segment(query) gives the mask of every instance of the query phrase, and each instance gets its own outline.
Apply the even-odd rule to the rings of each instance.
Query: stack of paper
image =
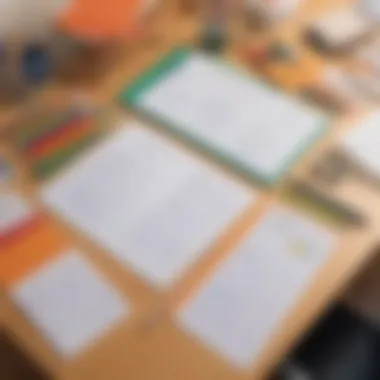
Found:
[[[300,299],[334,249],[337,239],[331,231],[287,209],[275,208],[268,213],[231,255],[216,270],[195,296],[179,310],[179,324],[232,363],[240,367],[249,367],[281,325],[284,319]]]
[[[135,83],[126,89],[120,98],[124,104],[133,106],[157,119],[176,135],[189,140],[231,166],[250,177],[258,178],[267,183],[272,183],[279,179],[298,157],[324,130],[326,126],[323,117],[314,110],[309,109],[295,100],[263,84],[255,81],[222,62],[199,53],[192,53],[184,49],[179,49],[166,56],[162,62],[145,74]]]
[[[254,199],[251,191],[171,144],[165,139],[136,123],[131,123],[122,129],[76,166],[44,188],[42,194],[44,201],[73,224],[106,249],[119,261],[131,267],[149,281],[161,286],[169,285],[212,244]]]

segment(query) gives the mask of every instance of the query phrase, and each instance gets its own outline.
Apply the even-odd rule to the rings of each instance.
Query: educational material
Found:
[[[178,312],[178,320],[181,326],[235,365],[244,368],[250,366],[272,336],[281,326],[285,318],[307,290],[318,272],[335,249],[338,238],[332,231],[288,209],[277,207],[267,213],[240,244],[215,270],[196,293]]]
[[[73,107],[63,110],[57,111],[46,120],[32,126],[24,126],[24,128],[19,128],[13,135],[13,142],[20,153],[28,163],[34,177],[41,180],[50,178],[54,174],[62,168],[71,160],[76,158],[84,149],[92,144],[100,138],[101,132],[98,123],[99,114],[94,110],[90,110],[85,106],[81,107]]]
[[[346,133],[342,138],[341,143],[341,147],[345,155],[358,168],[367,175],[378,180],[380,179],[380,153],[379,149],[380,143],[380,131],[379,127],[380,119],[380,113],[376,111],[369,115],[361,122]]]
[[[173,133],[195,144],[201,149],[210,153],[252,179],[258,179],[268,184],[272,184],[280,178],[285,172],[325,129],[326,125],[325,119],[320,113],[301,104],[297,100],[278,92],[262,83],[253,81],[249,76],[239,72],[222,61],[206,55],[179,48],[168,55],[161,62],[146,73],[121,94],[121,100],[123,104],[132,106],[156,119]]]
[[[39,268],[38,267],[61,251],[67,248],[69,244],[67,238],[63,232],[59,225],[55,224],[50,218],[41,214],[38,218],[34,219],[23,228],[21,232],[18,230],[10,236],[6,236],[1,242],[0,267],[0,285],[7,287],[15,283],[24,277],[29,275]]]
[[[45,336],[62,356],[70,357],[78,353],[96,339],[105,334],[110,327],[129,314],[129,305],[92,267],[78,252],[73,250],[64,252],[56,258],[45,265],[32,275],[14,286],[10,291],[11,298],[22,310],[31,321]]]
[[[121,129],[72,168],[44,187],[41,194],[44,202],[108,251],[119,261],[134,270],[148,281],[162,287],[168,286],[179,277],[186,268],[194,262],[255,199],[253,192],[176,147],[168,141],[136,122],[128,122]]]
[[[315,47],[335,53],[341,52],[354,47],[356,42],[368,35],[374,30],[375,24],[372,20],[361,13],[354,7],[350,6],[346,6],[344,7],[339,7],[322,14],[320,17],[313,21],[307,30],[308,37]]]

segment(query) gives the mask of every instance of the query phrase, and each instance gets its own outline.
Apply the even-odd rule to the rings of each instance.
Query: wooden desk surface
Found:
[[[269,206],[281,201],[280,188],[263,193],[260,206],[250,210],[205,254],[203,259],[167,294],[161,294],[148,286],[134,274],[121,269],[106,254],[83,236],[62,226],[63,230],[77,246],[87,252],[88,257],[133,304],[135,312],[132,318],[116,328],[108,335],[70,362],[62,362],[49,346],[6,297],[2,292],[0,296],[0,322],[12,330],[35,358],[61,380],[162,380],[208,380],[212,379],[225,380],[265,379],[268,374],[330,302],[341,293],[347,283],[369,258],[373,248],[378,244],[380,227],[380,197],[375,189],[352,177],[330,189],[324,185],[316,184],[322,191],[331,192],[348,203],[363,211],[369,221],[364,228],[352,228],[342,233],[342,244],[313,282],[298,304],[273,334],[271,339],[249,371],[239,372],[215,355],[182,333],[173,322],[173,311],[205,272],[237,243],[244,233]],[[146,46],[130,46],[118,59],[113,69],[95,82],[90,90],[96,100],[110,104],[114,94],[130,79],[174,44],[194,40],[197,23],[190,17],[185,19],[169,1],[162,9],[155,25],[157,41]],[[332,4],[327,0],[310,0],[299,15],[272,33],[293,42],[301,53],[300,62],[293,66],[276,66],[268,68],[267,75],[290,92],[318,75],[323,64],[320,58],[304,49],[298,42],[300,26]],[[327,138],[312,149],[302,162],[295,168],[292,175],[309,181],[310,163],[336,141],[336,137],[353,119],[348,115],[346,119],[337,120]],[[24,188],[37,203],[33,185],[24,174],[22,164],[15,185]],[[232,59],[236,60],[236,46],[249,37],[246,32],[234,35],[235,40],[229,53]],[[53,86],[49,91],[61,91],[60,86]],[[18,109],[2,114],[5,119]],[[2,147],[7,150],[6,141]]]

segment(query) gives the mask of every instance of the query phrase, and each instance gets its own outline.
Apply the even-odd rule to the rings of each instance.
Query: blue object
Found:
[[[30,45],[26,46],[22,53],[20,58],[21,62],[21,68],[22,76],[27,83],[35,85],[41,83],[48,78],[52,71],[52,58],[50,52],[47,47],[39,45]]]

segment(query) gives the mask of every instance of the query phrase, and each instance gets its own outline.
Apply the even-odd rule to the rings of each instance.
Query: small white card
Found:
[[[120,262],[130,266],[146,279],[156,285],[164,287],[171,285],[183,272],[190,265],[222,234],[229,224],[243,212],[255,198],[251,191],[171,144],[157,134],[136,123],[129,123],[81,163],[46,187],[43,192],[45,202],[104,247]]]
[[[374,113],[365,118],[363,121],[346,133],[343,137],[341,142],[344,152],[359,166],[370,175],[380,180],[380,112],[374,112]]]
[[[221,264],[193,297],[177,312],[180,325],[193,334],[211,348],[218,352],[233,364],[239,367],[249,367],[259,354],[283,320],[304,293],[335,247],[337,242],[336,236],[325,228],[286,209],[275,208],[266,215],[228,258]]]
[[[127,316],[129,309],[129,305],[101,276],[77,251],[68,251],[43,266],[29,277],[14,286],[11,290],[11,297],[27,316],[53,345],[60,354],[65,357],[70,357],[78,353],[92,342],[106,333],[111,326]]]
[[[20,225],[31,217],[33,213],[33,210],[29,202],[24,198],[18,194],[8,190],[6,191],[0,191],[0,235],[4,235]]]

